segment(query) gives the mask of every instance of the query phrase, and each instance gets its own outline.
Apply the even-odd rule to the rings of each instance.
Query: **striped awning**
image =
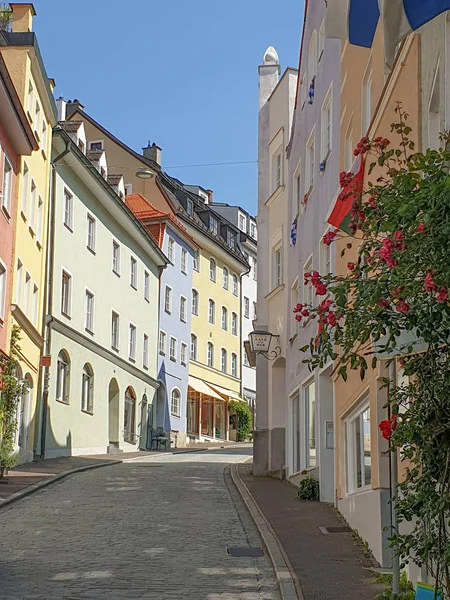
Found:
[[[223,400],[224,399],[215,392],[213,388],[202,380],[192,376],[189,376],[188,383],[189,387],[202,394],[215,398],[219,400]]]
[[[245,400],[236,392],[223,387],[219,386],[215,384],[207,384],[211,387],[224,396],[240,401],[245,402]]]

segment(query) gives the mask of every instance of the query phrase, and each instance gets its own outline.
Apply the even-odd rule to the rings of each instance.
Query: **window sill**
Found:
[[[187,271],[180,270],[182,271],[180,272],[184,275],[187,275]]]
[[[25,223],[26,221],[27,223],[27,218],[23,210],[21,210],[21,217]]]
[[[118,353],[119,352],[119,348],[117,347],[111,346],[111,349],[116,352]]]
[[[94,336],[94,332],[88,328],[85,327],[85,332],[86,332],[92,336]]]
[[[47,155],[44,149],[41,149],[41,153],[44,160],[47,161]]]
[[[180,414],[178,414],[174,412],[171,411],[171,416],[173,416],[179,418],[180,418]]]
[[[2,205],[2,211],[8,221],[9,222],[11,218],[10,212],[9,211],[5,205]]]
[[[60,404],[62,404],[66,406],[69,406],[69,402],[58,398],[56,398],[56,401]]]
[[[150,299],[149,298],[145,298],[144,296],[144,300],[148,303],[150,303]]]
[[[68,319],[71,320],[71,315],[68,314],[62,311],[61,312],[62,316],[63,316]]]
[[[130,283],[130,287],[136,291],[139,289],[135,286],[136,285],[131,284]]]
[[[176,358],[172,357],[170,357],[170,361],[174,362],[175,364],[176,362]]]
[[[143,369],[147,371],[149,370],[149,369],[148,365],[143,365]]]
[[[96,253],[95,249],[93,249],[88,246],[85,247],[89,250],[87,251],[91,252],[94,255],[96,255]]]
[[[113,274],[114,274],[118,277],[120,278],[121,276],[119,272],[112,270]]]
[[[3,328],[4,326],[4,320],[1,316],[0,318],[0,327]]]
[[[265,202],[264,204],[269,207],[281,194],[285,189],[285,185],[283,184],[276,188]]]
[[[161,356],[165,356],[167,354],[165,352],[161,351],[159,351],[159,353]]]
[[[64,227],[73,234],[73,228],[69,225],[65,223],[64,222]]]
[[[43,245],[42,247],[42,242],[40,240],[36,240],[36,245],[40,251],[41,249],[42,251]]]
[[[283,283],[281,283],[273,289],[272,290],[270,293],[265,296],[265,299],[270,300],[275,297],[279,293],[285,289],[285,284]]]
[[[29,227],[29,232],[33,238],[34,238],[36,234],[35,233],[34,228],[31,224]]]
[[[371,484],[370,485],[348,492],[346,492],[345,496],[346,498],[353,497],[360,495],[363,495],[369,492],[373,491]]]
[[[169,315],[173,314],[172,313],[172,312],[166,309],[165,308],[165,313]]]
[[[181,362],[181,365],[185,367],[187,366],[187,363],[185,362]]]
[[[81,408],[81,412],[90,416],[93,416],[93,411],[82,409]]]
[[[134,364],[136,363],[136,359],[132,357],[129,357],[129,361],[133,363]]]
[[[216,280],[211,278],[210,276],[209,280],[214,283],[216,283]]]

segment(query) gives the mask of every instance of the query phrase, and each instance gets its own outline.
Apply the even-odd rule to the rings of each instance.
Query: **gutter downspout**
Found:
[[[55,234],[54,221],[54,209],[56,193],[56,166],[59,161],[70,152],[69,148],[72,143],[66,140],[66,149],[51,162],[52,176],[50,195],[48,225],[47,238],[48,247],[45,276],[47,284],[45,289],[44,314],[45,340],[44,351],[46,356],[51,356],[51,351],[52,311],[53,306],[52,297],[54,262],[54,238]],[[48,407],[49,386],[50,378],[50,366],[44,366],[44,382],[42,400],[42,411],[40,441],[40,459],[45,458],[46,438]]]

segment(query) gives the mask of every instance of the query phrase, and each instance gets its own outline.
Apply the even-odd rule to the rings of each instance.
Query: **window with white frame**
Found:
[[[323,19],[319,29],[319,35],[318,56],[319,63],[321,59],[324,51],[325,41],[325,23]]]
[[[250,302],[248,297],[244,297],[244,317],[246,318],[250,318]]]
[[[182,248],[181,251],[181,271],[183,274],[187,274],[187,250],[184,248]]]
[[[237,297],[238,295],[238,279],[236,275],[234,273],[232,276],[232,291],[233,295]]]
[[[58,400],[67,404],[69,403],[70,375],[70,360],[69,356],[65,350],[61,350],[58,355],[57,364],[56,398]]]
[[[171,314],[172,312],[172,289],[170,286],[166,285],[165,290],[164,304],[165,310],[166,313]]]
[[[243,355],[243,362],[244,366],[250,366],[247,355],[247,354],[244,350]]]
[[[96,246],[96,219],[91,215],[87,213],[87,247],[90,251],[95,252]]]
[[[143,367],[148,370],[149,364],[149,340],[148,335],[144,333],[143,338]]]
[[[28,90],[28,115],[30,120],[33,121],[33,116],[34,96],[34,89],[31,80],[29,81]]]
[[[301,184],[301,163],[299,162],[296,169],[294,173],[293,197],[293,217],[294,217],[300,214],[301,203],[303,198],[303,192]]]
[[[34,232],[36,227],[36,223],[37,201],[37,191],[36,184],[32,178],[31,183],[30,205],[29,222],[32,231]]]
[[[0,261],[0,322],[4,322],[5,318],[6,306],[6,288],[7,270],[5,265]]]
[[[181,343],[180,354],[180,361],[183,366],[186,366],[187,362],[187,344],[183,342]]]
[[[97,141],[93,141],[89,142],[89,149],[92,150],[103,150],[103,141],[101,140]]]
[[[160,330],[159,335],[159,352],[161,355],[165,355],[166,353],[166,334],[164,331]]]
[[[187,300],[184,296],[180,296],[180,321],[184,322],[185,324],[187,321]]]
[[[170,339],[169,350],[169,354],[170,360],[176,362],[177,350],[177,342],[176,338],[172,337]]]
[[[175,416],[179,417],[181,413],[181,393],[179,389],[175,388],[174,388],[171,393],[171,414]]]
[[[11,213],[12,182],[12,175],[13,173],[11,164],[5,153],[4,158],[3,175],[2,198],[2,206],[9,217]]]
[[[25,280],[24,307],[24,311],[27,316],[31,315],[30,314],[31,291],[31,276],[28,270],[25,274]]]
[[[239,213],[239,229],[244,232],[246,232],[246,216],[241,213]]]
[[[227,373],[227,350],[224,348],[222,348],[221,351],[221,370],[222,372]]]
[[[118,313],[113,310],[111,314],[111,346],[115,351],[119,351],[119,344],[120,318]]]
[[[148,303],[150,300],[150,275],[148,271],[144,271],[144,298]]]
[[[276,191],[282,184],[283,173],[282,156],[282,149],[280,146],[276,151],[272,157],[272,193]]]
[[[238,336],[238,317],[237,313],[233,312],[232,311],[231,325],[231,329],[232,335]]]
[[[372,63],[371,58],[365,73],[362,85],[362,132],[364,136],[368,133],[368,130],[371,122],[372,116],[372,84],[373,80],[372,69]]]
[[[237,356],[235,353],[232,353],[231,356],[231,375],[235,377],[238,377],[238,373]]]
[[[116,275],[120,275],[120,246],[118,242],[114,241],[113,240],[112,253],[112,270]]]
[[[22,297],[23,275],[23,265],[22,261],[19,259],[17,260],[16,275],[16,303],[20,305],[22,304]]]
[[[36,233],[37,241],[41,243],[42,243],[43,225],[43,209],[44,207],[42,198],[39,194],[38,198],[37,217],[37,224]]]
[[[42,134],[41,145],[44,152],[45,154],[47,151],[47,132],[48,130],[47,125],[44,118],[42,122],[42,131],[41,129]]]
[[[353,150],[354,152],[353,141],[353,121],[351,118],[346,131],[344,143],[344,157],[345,171],[348,172],[351,170],[354,161],[354,157]]]
[[[332,244],[326,244],[322,241],[320,245],[321,257],[321,272],[323,275],[332,274]]]
[[[210,230],[216,235],[218,235],[218,222],[217,218],[212,215],[210,215]]]
[[[321,159],[325,161],[331,152],[331,145],[332,123],[332,88],[330,87],[326,97],[322,106],[321,117]]]
[[[37,285],[35,284],[33,285],[32,306],[32,322],[37,328],[38,324],[37,322],[38,318],[39,295],[39,290]]]
[[[214,367],[214,346],[212,342],[208,342],[207,345],[207,365],[212,368]]]
[[[22,178],[22,203],[21,210],[24,215],[28,214],[27,213],[28,197],[29,187],[29,179],[30,175],[28,166],[26,162],[24,162]]]
[[[314,186],[315,178],[315,127],[310,135],[306,145],[306,159],[305,182],[305,193],[308,194],[311,192]]]
[[[311,283],[311,279],[309,278],[304,286],[303,303],[307,305],[312,305],[313,301],[313,287]],[[305,275],[307,273],[311,273],[313,266],[313,260],[311,256],[306,262],[304,266],[303,272],[304,282],[306,282]]]
[[[198,272],[199,272],[200,268],[200,254],[198,250],[196,251],[195,251],[193,259],[193,269]]]
[[[291,311],[293,311],[299,302],[299,287],[298,278],[296,278],[291,288]],[[291,319],[291,338],[298,334],[298,323],[295,318],[295,314]]]
[[[175,241],[173,238],[169,237],[168,242],[168,258],[170,262],[174,263],[175,261]]]
[[[190,359],[196,361],[197,359],[198,342],[197,337],[195,334],[191,334],[190,356]]]
[[[257,260],[254,256],[253,261],[253,278],[256,282],[257,278]]]
[[[352,493],[362,488],[370,486],[372,478],[371,447],[370,416],[370,411],[367,399],[360,409],[345,421],[344,426],[344,438],[346,457],[347,478],[348,486],[348,493]]]
[[[255,302],[253,302],[253,320],[256,320],[257,318],[257,303]]]
[[[38,101],[36,99],[35,108],[35,115],[34,119],[35,123],[35,133],[37,133],[39,140],[39,133],[40,121],[41,109]]]
[[[309,80],[308,84],[310,84],[317,73],[317,33],[315,29],[311,35],[309,47],[308,60],[308,70]]]
[[[228,329],[228,311],[226,307],[224,306],[222,306],[221,313],[221,329],[227,331]]]
[[[93,370],[90,364],[86,363],[83,368],[82,375],[82,395],[81,410],[88,413],[93,414],[93,403],[94,381],[94,375]]]
[[[306,464],[306,468],[312,468],[317,466],[316,461],[316,444],[315,421],[316,423],[315,414],[315,385],[314,381],[304,388],[305,406],[306,411],[305,420],[307,429],[306,434],[307,443]]]
[[[272,288],[275,288],[282,284],[283,280],[282,250],[282,246],[280,244],[272,249],[272,256],[273,266],[272,270],[273,274],[272,281]]]
[[[64,189],[64,221],[63,219],[64,225],[72,231],[73,229],[73,197],[71,193],[66,189]],[[33,181],[32,183],[32,189],[33,187]]]
[[[137,280],[137,261],[132,255],[130,258],[130,286],[137,290],[138,283]]]
[[[216,281],[216,264],[215,260],[211,258],[210,260],[209,275],[210,280],[214,282]]]
[[[136,339],[137,341],[136,332],[136,326],[130,322],[129,327],[129,359],[133,361],[137,360],[136,359]]]
[[[93,333],[94,329],[94,294],[90,291],[86,289],[85,296],[85,328],[89,333]]]
[[[193,289],[192,292],[192,314],[198,316],[199,306],[199,294],[197,290]]]
[[[228,290],[229,288],[229,272],[227,268],[225,267],[223,267],[222,272],[222,285],[223,289]]]
[[[61,313],[67,317],[71,317],[71,309],[72,301],[71,303],[72,287],[72,279],[71,275],[67,272],[63,270],[62,274],[61,293]]]
[[[302,430],[302,426],[303,420],[301,416],[300,401],[300,395],[298,391],[292,396],[291,404],[292,408],[292,474],[297,473],[301,471],[301,452]]]
[[[214,300],[210,299],[209,298],[208,305],[208,322],[211,324],[215,324],[215,304]]]

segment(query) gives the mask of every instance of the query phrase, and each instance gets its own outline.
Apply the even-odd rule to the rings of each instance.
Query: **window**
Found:
[[[231,325],[231,329],[232,335],[238,336],[238,317],[236,313],[234,311],[232,314]]]
[[[187,322],[187,299],[181,295],[180,300],[180,321],[181,321],[185,323]]]
[[[90,150],[103,150],[103,141],[93,141],[89,143],[89,146]]]
[[[188,215],[191,216],[193,213],[193,204],[192,200],[188,199],[187,201],[186,210]]]
[[[301,163],[299,163],[296,169],[294,176],[293,199],[293,217],[294,217],[300,214],[300,210],[302,201],[301,172]]]
[[[173,337],[170,338],[169,352],[170,360],[176,362],[177,350],[177,340]]]
[[[370,60],[363,80],[362,89],[362,134],[365,136],[368,132],[369,127],[371,122],[372,114],[372,71],[371,60]]]
[[[171,315],[172,311],[172,289],[168,286],[166,284],[165,291],[165,312]]]
[[[311,468],[316,466],[316,449],[315,426],[315,383],[313,382],[306,387],[305,388],[305,397],[306,417],[305,421],[307,425],[307,437],[308,443],[306,459],[307,459],[307,468]]]
[[[34,89],[32,84],[30,80],[29,82],[28,91],[28,115],[31,121],[33,121],[33,113]]]
[[[180,361],[183,366],[186,366],[187,362],[187,344],[183,342],[181,344],[180,357]]]
[[[180,416],[181,408],[181,392],[176,388],[175,387],[172,391],[171,396],[171,414],[175,416]]]
[[[321,159],[324,160],[327,158],[331,151],[332,108],[332,90],[330,89],[322,106],[321,125]]]
[[[315,29],[311,35],[309,47],[308,62],[308,68],[309,82],[310,84],[316,75],[317,71],[317,33]]]
[[[216,280],[216,262],[211,257],[210,261],[209,276],[210,280],[215,282]]]
[[[239,229],[244,232],[246,232],[246,218],[243,214],[239,214]]]
[[[353,144],[353,128],[352,121],[351,119],[347,129],[344,144],[344,153],[345,171],[348,172],[351,170],[354,160],[353,149],[354,151]]]
[[[253,302],[253,320],[256,320],[257,318],[257,306],[256,302]]]
[[[191,334],[190,359],[193,360],[197,360],[197,349],[198,347],[197,338],[195,334]]]
[[[197,290],[192,290],[192,314],[197,315],[198,315],[199,305],[199,292],[198,294]]]
[[[85,364],[83,368],[82,377],[82,399],[81,408],[83,412],[93,413],[93,391],[94,379],[92,367],[88,364]]]
[[[67,317],[71,317],[71,304],[72,282],[72,278],[70,274],[63,270],[62,275],[61,303],[61,313]]]
[[[29,170],[27,165],[24,161],[23,171],[22,190],[22,205],[21,209],[23,214],[26,215],[27,211],[28,198],[29,182]]]
[[[225,267],[223,267],[222,272],[222,285],[223,289],[228,290],[229,288],[229,272],[227,268]]]
[[[370,421],[370,409],[366,403],[366,406],[355,415],[347,420],[344,425],[344,437],[346,449],[348,485],[348,492],[350,493],[370,485],[372,472],[371,465],[371,444]]]
[[[29,272],[25,272],[25,290],[24,307],[24,311],[27,316],[29,316],[30,312],[31,290],[31,276]]]
[[[134,257],[130,257],[130,286],[137,290],[137,261]]]
[[[6,268],[3,263],[0,262],[0,322],[4,322],[5,318],[6,294],[6,284],[7,272]]]
[[[309,194],[314,186],[315,176],[315,130],[313,129],[306,146],[306,171],[305,175],[306,179],[305,186],[305,193]]]
[[[213,368],[214,366],[214,347],[212,343],[213,342],[208,342],[207,345],[207,363],[209,367]]]
[[[129,359],[133,361],[137,360],[136,359],[136,327],[135,325],[130,323],[129,328]]]
[[[149,340],[148,335],[144,333],[143,340],[143,367],[148,370],[149,364]]]
[[[227,331],[228,329],[228,311],[226,307],[222,306],[221,317],[221,326],[223,330]]]
[[[280,147],[273,156],[272,159],[272,192],[276,191],[278,187],[282,185],[282,150]]]
[[[442,129],[441,124],[440,90],[440,70],[438,65],[434,77],[434,81],[428,108],[428,147],[433,150],[438,150],[440,145],[439,135],[440,135]]]
[[[36,284],[33,285],[32,307],[32,320],[33,324],[37,327],[39,299],[38,288]],[[1,264],[0,267],[1,269]]]
[[[168,258],[170,262],[174,263],[175,261],[175,242],[173,238],[169,237],[168,242]]]
[[[11,205],[12,183],[12,167],[6,155],[4,155],[3,181],[2,191],[3,193],[2,202],[2,206],[8,215],[8,217],[11,213]]]
[[[148,303],[150,300],[150,276],[148,271],[144,271],[144,298]]]
[[[16,303],[20,305],[21,305],[22,301],[22,296],[23,274],[23,264],[19,258],[17,262],[16,279]]]
[[[119,328],[120,320],[119,314],[112,310],[111,323],[111,345],[114,350],[119,351]]]
[[[96,238],[96,220],[92,215],[88,214],[87,217],[87,248],[93,252],[95,252]]]
[[[251,237],[256,240],[257,238],[257,231],[256,224],[252,222],[251,225]]]
[[[300,103],[302,108],[304,107],[303,106],[306,102],[307,93],[309,86],[308,78],[307,76],[307,72],[305,71],[301,80],[300,93]]]
[[[45,119],[43,119],[42,126],[42,136],[41,145],[44,152],[45,154],[47,150],[47,125],[45,121]]]
[[[72,231],[73,229],[73,197],[71,193],[66,189],[64,191],[64,225]],[[32,183],[32,189],[33,187],[33,181]]]
[[[38,101],[36,101],[35,106],[35,133],[38,133],[38,132],[40,124],[40,114],[41,110]],[[38,134],[38,138],[39,138],[39,134]]]
[[[181,251],[181,272],[185,274],[187,274],[187,250],[184,248],[182,248]]]
[[[292,474],[300,472],[301,468],[301,457],[302,423],[300,405],[300,396],[298,391],[292,398],[292,425],[293,429],[292,442]]]
[[[36,225],[35,223],[36,219],[37,203],[37,191],[35,183],[33,179],[31,181],[30,210],[29,223],[33,233],[35,230]]]
[[[250,313],[249,304],[249,298],[245,297],[244,298],[244,316],[245,318],[249,318]]]
[[[253,258],[253,278],[256,282],[257,278],[257,259],[255,258]]]
[[[120,275],[120,245],[115,241],[113,241],[112,256],[112,268],[113,272],[117,275]]]
[[[87,332],[93,333],[94,329],[94,294],[86,289],[85,296],[85,328]]]
[[[58,355],[57,366],[56,398],[56,399],[65,403],[69,404],[69,386],[70,364],[70,360],[68,354],[63,350],[61,350]]]
[[[243,362],[244,366],[250,366],[249,363],[247,355],[247,354],[244,350],[243,357]]]
[[[211,324],[215,324],[215,304],[214,300],[210,299],[209,298],[208,309],[208,322]]]
[[[273,288],[275,288],[282,284],[283,275],[282,262],[282,247],[278,247],[273,249]]]
[[[231,375],[235,377],[238,377],[237,356],[235,353],[232,353],[231,358]]]
[[[227,350],[223,348],[221,350],[221,371],[225,373],[227,373]]]
[[[198,272],[199,272],[200,268],[200,256],[199,251],[195,251],[193,261],[193,269]]]
[[[166,333],[162,331],[160,331],[159,336],[159,351],[161,355],[165,355],[166,353]]]
[[[311,279],[309,278],[306,285],[304,285],[304,293],[303,297],[304,301],[304,304],[308,305],[312,305],[313,301],[313,287],[311,283]],[[307,273],[311,273],[313,266],[313,262],[312,257],[304,264],[303,277]]]
[[[125,393],[124,410],[124,441],[130,443],[135,443],[136,439],[135,433],[135,423],[136,401],[136,397],[134,391],[131,387],[128,387]]]
[[[234,273],[232,276],[232,291],[233,295],[237,297],[238,295],[238,279],[236,275]]]
[[[41,196],[39,195],[38,199],[37,216],[37,241],[42,242],[43,224],[43,201]]]
[[[218,235],[218,222],[217,218],[211,215],[210,216],[210,230],[216,235]]]
[[[320,247],[321,251],[321,274],[326,275],[332,273],[332,248],[331,244],[327,245],[322,242]]]
[[[322,57],[324,51],[325,39],[325,24],[323,19],[319,29],[319,34],[318,55],[318,61],[320,61]]]

